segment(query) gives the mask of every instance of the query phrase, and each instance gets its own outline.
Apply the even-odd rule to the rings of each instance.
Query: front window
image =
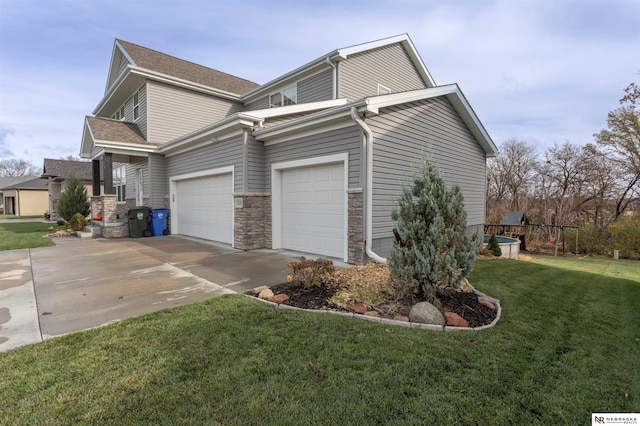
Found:
[[[280,91],[271,95],[270,96],[270,108],[283,106],[296,105],[297,103],[297,87],[295,84],[284,88]]]
[[[136,92],[133,97],[133,108],[134,120],[138,119],[139,117],[139,92]]]
[[[126,198],[126,173],[125,166],[121,166],[113,169],[113,177],[114,193],[116,194],[116,198],[117,202],[124,202]]]
[[[378,84],[378,88],[377,89],[378,95],[383,95],[388,94],[392,92],[390,88],[387,87],[380,84]]]
[[[120,120],[120,121],[124,120],[125,116],[124,114],[125,108],[123,104],[114,114],[113,114],[111,118],[115,120]]]

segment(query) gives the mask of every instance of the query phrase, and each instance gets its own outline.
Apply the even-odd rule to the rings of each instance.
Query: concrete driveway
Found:
[[[55,247],[0,252],[0,352],[45,339],[114,322],[161,309],[183,305],[235,292],[242,292],[260,285],[273,285],[284,282],[288,273],[287,262],[299,257],[298,253],[267,250],[245,252],[233,249],[228,246],[208,243],[175,236],[115,240],[67,238],[56,239]]]

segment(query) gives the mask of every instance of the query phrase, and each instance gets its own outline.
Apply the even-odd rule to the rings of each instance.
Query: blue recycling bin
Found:
[[[169,210],[167,209],[154,209],[150,211],[151,223],[151,230],[152,236],[160,236],[168,234],[167,225],[167,218]]]

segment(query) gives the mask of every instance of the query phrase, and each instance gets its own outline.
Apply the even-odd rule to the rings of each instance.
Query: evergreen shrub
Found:
[[[462,194],[458,186],[447,189],[437,167],[429,159],[425,159],[423,169],[414,178],[412,187],[404,188],[398,201],[398,209],[392,212],[392,219],[397,222],[397,227],[394,231],[395,239],[388,262],[393,279],[407,291],[428,301],[435,301],[436,296],[450,294],[458,288],[461,282],[471,272],[475,258],[476,245],[474,239],[467,232],[467,218]]]
[[[491,252],[494,256],[498,257],[502,255],[502,251],[499,245],[499,243],[497,239],[495,234],[492,234],[488,242],[487,248],[489,252]]]
[[[87,195],[86,189],[78,179],[72,174],[65,178],[64,190],[61,195],[57,205],[57,211],[59,216],[68,221],[77,213],[78,213],[85,217],[89,214],[90,206]]]

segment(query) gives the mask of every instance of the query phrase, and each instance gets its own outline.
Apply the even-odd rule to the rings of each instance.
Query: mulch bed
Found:
[[[271,287],[274,294],[286,293],[290,298],[283,304],[305,309],[347,311],[329,302],[329,299],[335,294],[336,289],[324,287],[314,287],[309,289],[290,283],[285,283]],[[475,293],[463,292],[458,292],[448,297],[441,297],[439,300],[443,310],[456,313],[466,320],[471,327],[477,327],[489,324],[496,318],[497,312],[478,302],[478,297]],[[387,315],[383,312],[381,316],[392,318],[394,315]],[[411,306],[406,306],[407,313]]]
[[[325,310],[345,310],[327,301],[336,293],[337,289],[329,288],[324,286],[320,287],[313,287],[309,289],[290,283],[286,283],[271,287],[272,291],[276,294],[284,293],[289,295],[289,299],[282,304],[284,304],[304,309]]]
[[[490,308],[478,302],[478,296],[474,293],[458,292],[449,297],[440,297],[439,299],[442,306],[445,311],[453,312],[459,315],[467,321],[471,327],[477,327],[489,324],[497,317],[497,311]]]

